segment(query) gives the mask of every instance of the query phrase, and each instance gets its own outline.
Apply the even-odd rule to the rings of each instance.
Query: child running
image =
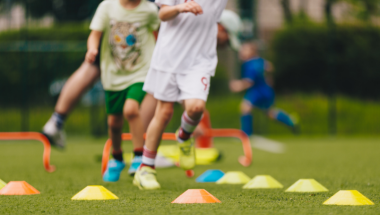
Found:
[[[99,43],[102,37],[101,50],[101,78],[105,93],[108,118],[109,135],[112,141],[113,150],[112,154],[114,159],[110,160],[103,176],[103,180],[109,182],[115,182],[119,180],[120,174],[125,166],[122,153],[121,144],[121,137],[124,118],[128,121],[133,140],[135,158],[128,172],[133,175],[140,164],[142,159],[144,140],[143,138],[144,130],[140,114],[140,103],[144,99],[145,93],[142,89],[145,78],[150,66],[150,62],[153,52],[155,44],[155,40],[152,32],[157,29],[159,24],[158,13],[156,5],[146,0],[107,0],[100,4],[90,25],[91,33],[88,40],[88,50],[86,56],[86,61],[90,63],[94,62],[98,53],[98,49]]]
[[[234,80],[230,82],[230,89],[234,92],[239,92],[247,90],[241,105],[241,126],[243,131],[249,136],[253,134],[253,120],[252,111],[254,107],[264,110],[269,117],[282,123],[290,127],[295,133],[297,129],[296,120],[293,120],[288,114],[281,110],[273,108],[275,96],[273,89],[269,86],[265,77],[265,72],[272,72],[273,69],[271,63],[262,58],[259,57],[257,47],[254,43],[244,43],[240,50],[240,59],[244,62],[242,66],[242,80]]]
[[[146,142],[144,148],[142,164],[136,173],[133,183],[141,189],[159,189],[160,185],[156,180],[155,160],[162,135],[173,114],[173,106],[175,102],[182,101],[185,109],[182,118],[180,128],[176,133],[180,151],[180,166],[186,170],[193,169],[195,165],[195,155],[194,144],[191,136],[202,117],[210,86],[210,77],[214,75],[217,62],[216,48],[217,44],[217,23],[228,0],[219,0],[215,1],[207,0],[155,0],[160,7],[159,17],[162,21],[156,47],[153,55],[150,69],[144,87],[144,91],[153,94],[158,101],[155,115],[148,128]]]

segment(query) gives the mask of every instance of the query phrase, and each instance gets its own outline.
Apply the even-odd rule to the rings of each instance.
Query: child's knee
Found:
[[[172,107],[166,106],[165,107],[161,107],[158,112],[157,117],[158,117],[163,121],[167,122],[171,120],[172,116],[174,111]]]
[[[117,132],[122,129],[123,125],[123,121],[122,117],[110,116],[108,118],[108,125],[109,129],[113,132]]]
[[[245,101],[243,101],[240,106],[241,113],[244,114],[250,114],[252,111],[252,106]]]
[[[140,112],[139,111],[138,107],[132,106],[134,107],[126,107],[124,110],[124,115],[125,119],[129,121],[130,120],[132,120],[138,117],[139,117]]]
[[[198,102],[194,102],[189,105],[190,106],[186,108],[187,113],[190,117],[195,116],[197,116],[202,115],[205,110],[205,102],[203,101],[196,101]]]

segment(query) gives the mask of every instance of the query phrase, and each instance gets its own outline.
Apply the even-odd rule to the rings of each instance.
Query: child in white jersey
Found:
[[[183,101],[185,110],[183,114],[180,127],[176,134],[180,150],[180,166],[187,171],[195,166],[195,155],[194,145],[191,136],[202,117],[210,86],[210,77],[214,75],[217,62],[216,46],[217,42],[217,23],[228,0],[198,0],[194,1],[186,0],[156,0],[157,5],[161,6],[159,16],[162,21],[156,47],[153,55],[150,69],[144,85],[144,91],[154,95],[158,102],[155,115],[148,128],[146,142],[144,148],[142,165],[135,175],[134,184],[141,189],[156,189],[161,188],[155,177],[154,163],[161,137],[172,116],[174,102]]]
[[[106,101],[106,108],[108,116],[109,135],[112,141],[114,159],[110,160],[103,176],[103,180],[109,182],[114,182],[119,180],[120,174],[125,166],[123,159],[121,147],[121,137],[124,118],[128,120],[133,139],[135,158],[128,173],[133,175],[141,163],[142,150],[144,142],[143,138],[144,130],[139,111],[141,102],[145,96],[145,92],[142,89],[145,78],[148,71],[155,44],[155,40],[152,32],[158,28],[159,22],[156,5],[146,0],[108,0],[102,2],[99,6],[93,19],[90,27],[92,31],[88,40],[88,50],[86,56],[86,61],[93,63],[98,53],[99,41],[102,37],[101,60],[101,79],[105,91]]]

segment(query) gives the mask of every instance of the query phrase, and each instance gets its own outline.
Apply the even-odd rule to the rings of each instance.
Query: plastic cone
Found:
[[[0,179],[0,190],[8,184]]]
[[[228,172],[220,179],[215,183],[218,184],[245,184],[249,182],[250,180],[250,179],[247,175],[242,172],[238,171],[231,171],[233,172]]]
[[[119,199],[118,197],[104,187],[102,186],[91,185],[93,186],[88,186],[71,198],[71,200],[108,200]]]
[[[273,178],[272,176],[268,175],[259,175],[257,176],[256,176],[250,181],[245,185],[244,184],[243,189],[262,189],[279,188],[283,188],[283,185]]]
[[[374,205],[374,203],[366,197],[356,190],[343,190],[338,192],[330,198],[323,203],[325,205]]]
[[[201,203],[218,203],[222,202],[205,190],[203,189],[189,189],[178,197],[172,203],[184,204]]]
[[[286,192],[326,192],[329,190],[326,188],[315,180],[313,179],[300,179],[285,191]]]
[[[217,181],[225,175],[221,170],[208,170],[205,172],[196,179],[196,182],[202,183],[209,182],[215,182]]]
[[[40,192],[25,181],[11,181],[4,187],[0,190],[0,195],[27,195],[40,194]]]

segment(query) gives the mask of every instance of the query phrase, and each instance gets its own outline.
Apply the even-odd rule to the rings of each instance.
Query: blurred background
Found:
[[[243,21],[242,40],[258,40],[261,55],[272,62],[275,68],[276,106],[290,112],[298,113],[301,125],[301,135],[377,135],[380,131],[380,93],[379,89],[380,73],[380,0],[229,0],[227,8],[240,14]],[[55,103],[66,80],[82,63],[86,50],[86,41],[89,34],[89,24],[96,9],[101,0],[0,0],[0,132],[11,131],[40,131],[53,112]],[[240,71],[234,60],[236,53],[227,47],[219,50],[220,62],[218,66],[216,76],[212,81],[210,96],[207,107],[211,115],[212,127],[217,128],[240,128],[239,106],[244,94],[234,94],[229,91],[228,81],[240,77]],[[84,96],[67,121],[65,128],[69,134],[102,137],[107,135],[103,87],[98,83]],[[254,110],[254,126],[256,134],[269,135],[292,135],[288,128],[268,119],[260,110]],[[175,131],[182,113],[177,105],[177,111],[167,131]]]

